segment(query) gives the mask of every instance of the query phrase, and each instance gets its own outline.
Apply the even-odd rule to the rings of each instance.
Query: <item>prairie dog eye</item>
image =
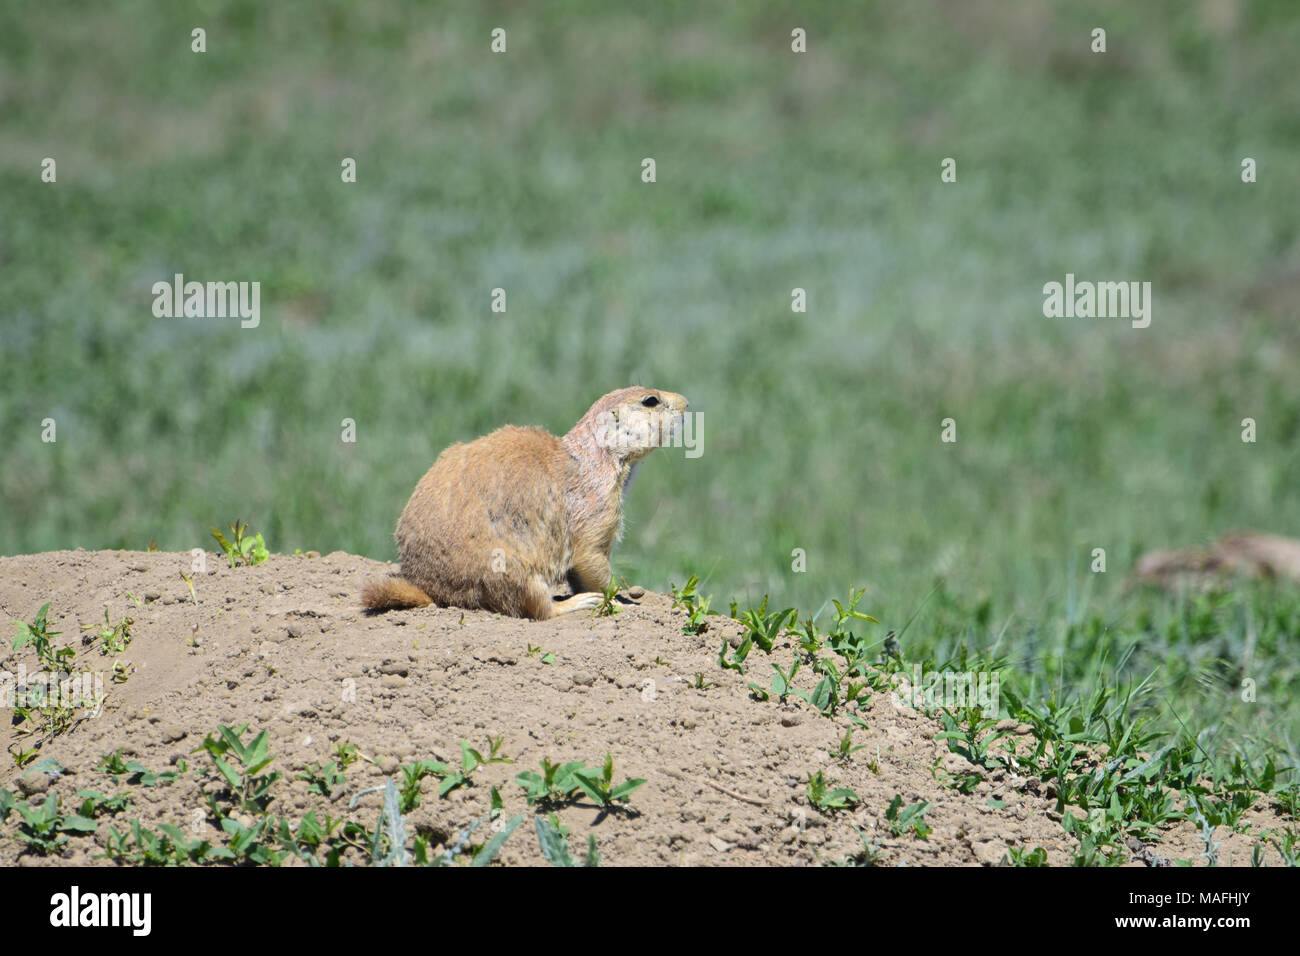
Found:
[[[652,408],[658,406],[660,403],[659,399],[655,396],[651,395],[643,399],[641,403],[644,407]]]

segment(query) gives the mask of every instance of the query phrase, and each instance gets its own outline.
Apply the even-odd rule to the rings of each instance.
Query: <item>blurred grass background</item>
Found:
[[[865,609],[897,628],[920,608],[904,640],[941,656],[964,644],[1003,654],[1040,691],[1109,667],[1137,676],[1154,668],[1177,714],[1223,723],[1236,741],[1271,737],[1295,758],[1300,709],[1294,699],[1300,608],[1292,592],[1262,585],[1208,598],[1130,590],[1127,574],[1144,549],[1202,543],[1233,527],[1300,534],[1300,393],[1296,357],[1300,295],[1300,86],[1294,82],[1300,14],[1288,0],[735,4],[214,2],[81,4],[55,1],[0,10],[0,422],[6,449],[0,480],[0,551],[212,546],[207,527],[244,517],[279,551],[340,549],[391,560],[396,515],[439,449],[509,422],[566,430],[599,394],[634,381],[686,393],[703,417],[704,457],[652,456],[632,492],[615,574],[661,590],[697,571],[718,605],[762,597],[810,610],[865,584]],[[190,279],[261,281],[263,323],[153,318],[151,284],[180,272]],[[1153,283],[1153,324],[1141,331],[1122,320],[1044,319],[1042,285],[1076,277]],[[1260,681],[1259,706],[1237,700],[1243,675]],[[1093,26],[1108,29],[1108,53],[1088,51]],[[1092,548],[1107,549],[1109,573],[1089,573]],[[508,30],[508,54],[489,53],[489,32]],[[1240,182],[1242,157],[1259,161],[1259,183]],[[809,53],[790,53],[792,27],[807,29]],[[940,184],[940,161],[957,158],[958,183]],[[43,157],[58,160],[58,184],[38,180]],[[957,419],[958,443],[940,443],[940,420]],[[490,312],[490,289],[507,289],[508,313]],[[340,182],[342,157],[357,159],[358,183]],[[1242,418],[1258,420],[1258,444],[1240,441]],[[206,28],[208,53],[190,52],[192,27]],[[792,288],[808,290],[807,314],[790,312]],[[644,156],[656,158],[658,183],[640,182]],[[357,444],[339,441],[343,418],[357,420]],[[43,418],[57,420],[57,444],[40,442]],[[793,548],[807,551],[807,573],[791,572]]]

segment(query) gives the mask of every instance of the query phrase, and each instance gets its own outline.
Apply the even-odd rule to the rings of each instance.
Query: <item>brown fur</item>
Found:
[[[381,608],[390,609],[424,607],[432,603],[431,598],[422,590],[404,579],[395,576],[384,580],[370,583],[363,589],[362,598],[363,605],[369,608]]]
[[[1209,584],[1217,579],[1228,578],[1238,575],[1300,581],[1300,540],[1264,533],[1246,531],[1226,534],[1209,548],[1193,548],[1153,551],[1143,555],[1137,562],[1136,570],[1139,580],[1170,586],[1186,582]]]
[[[446,448],[417,485],[397,524],[396,537],[403,575],[367,586],[361,600],[370,609],[422,606],[427,603],[487,609],[514,616],[539,619],[594,606],[610,579],[610,551],[622,533],[622,497],[637,463],[666,440],[688,404],[682,395],[634,386],[602,396],[562,440],[541,429],[506,426],[482,438]],[[554,601],[551,594],[569,584],[574,596]],[[649,409],[640,403],[651,395],[661,404]]]

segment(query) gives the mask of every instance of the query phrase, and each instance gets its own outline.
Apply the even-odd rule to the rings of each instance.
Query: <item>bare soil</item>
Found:
[[[875,694],[852,741],[863,748],[842,761],[831,755],[850,722],[821,716],[802,703],[754,700],[747,681],[769,682],[767,663],[756,650],[749,677],[717,667],[720,642],[741,636],[740,624],[717,616],[704,636],[683,634],[684,615],[664,595],[648,592],[609,618],[577,614],[546,622],[516,620],[485,612],[429,608],[370,616],[358,605],[361,586],[397,567],[340,552],[324,556],[274,555],[262,566],[232,568],[211,552],[191,594],[181,574],[192,569],[190,553],[74,551],[0,558],[0,615],[29,622],[48,600],[50,627],[79,648],[79,660],[105,672],[106,701],[100,714],[47,743],[25,773],[4,753],[0,785],[33,800],[52,789],[67,803],[80,788],[119,792],[96,767],[102,755],[120,749],[152,770],[211,765],[207,753],[191,754],[219,723],[269,731],[276,768],[285,773],[273,811],[294,818],[311,809],[341,817],[354,793],[400,776],[399,765],[424,758],[459,763],[461,739],[486,752],[487,737],[501,735],[512,764],[482,766],[471,785],[440,799],[431,779],[409,821],[438,843],[488,812],[490,786],[499,787],[509,813],[531,813],[513,777],[545,759],[599,764],[612,753],[617,780],[645,777],[625,812],[603,814],[586,799],[558,811],[576,851],[594,833],[605,865],[774,865],[840,862],[860,854],[864,833],[885,865],[970,865],[999,863],[1009,847],[1044,847],[1052,864],[1068,863],[1076,845],[1063,829],[1043,781],[997,772],[967,795],[944,783],[970,767],[935,737],[939,723],[884,694]],[[129,816],[188,829],[195,823],[218,837],[194,773],[167,785],[136,788]],[[71,842],[61,858],[23,854],[12,813],[0,830],[0,865],[100,862],[108,826]],[[367,759],[352,765],[343,797],[329,804],[293,775],[307,764],[325,764],[341,742],[352,742]],[[132,617],[129,680],[113,683],[112,659],[80,644],[81,628],[103,624],[106,608],[112,621]],[[821,770],[834,787],[850,787],[863,799],[857,809],[824,814],[808,805],[808,774]],[[883,813],[896,794],[907,804],[927,800],[928,839],[892,835]],[[543,864],[530,825],[514,832],[498,859],[504,864]],[[1151,850],[1160,857],[1196,859],[1201,845],[1188,825],[1179,825]],[[1219,831],[1221,863],[1248,863],[1253,839]],[[0,647],[0,672],[37,667],[31,647],[12,653],[8,639]],[[363,796],[353,816],[373,826],[382,795]],[[27,746],[5,719],[0,740],[10,750]],[[1278,825],[1269,811],[1249,811],[1255,829]],[[63,767],[61,774],[32,769],[49,757]]]

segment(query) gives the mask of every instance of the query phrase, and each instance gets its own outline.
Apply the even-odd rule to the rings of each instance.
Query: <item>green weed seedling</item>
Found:
[[[17,833],[18,838],[25,844],[26,851],[45,856],[58,851],[69,840],[68,833],[84,834],[94,832],[97,827],[95,821],[75,813],[66,815],[60,812],[58,797],[51,791],[42,804],[30,803],[20,803],[15,806],[21,818]]]
[[[831,601],[836,610],[836,622],[827,635],[827,642],[835,652],[841,653],[851,645],[855,652],[859,652],[860,639],[849,629],[853,621],[863,621],[868,623],[879,624],[877,619],[858,610],[858,606],[865,595],[865,588],[851,589],[847,607],[836,600]]]
[[[17,835],[24,843],[28,851],[42,855],[47,855],[58,850],[68,839],[67,835],[61,833],[58,826],[59,818],[56,795],[51,791],[43,804],[29,803],[16,805],[21,819]]]
[[[484,757],[481,752],[468,746],[465,741],[461,741],[462,753],[462,771],[468,774],[482,765],[493,764],[512,764],[514,759],[501,754],[504,742],[504,735],[496,735],[487,737],[489,751],[488,756]]]
[[[121,749],[108,754],[101,755],[100,762],[94,769],[108,775],[116,785],[125,776],[128,784],[152,787],[162,783],[173,783],[178,779],[179,775],[187,770],[186,760],[179,760],[177,771],[152,772],[135,760],[126,761]]]
[[[359,758],[358,748],[352,743],[340,743],[334,749],[335,761],[320,767],[308,765],[296,777],[308,783],[308,792],[317,794],[328,799],[333,798],[347,782],[346,769]]]
[[[309,764],[301,771],[295,777],[308,783],[308,792],[330,799],[346,784],[347,776],[334,761],[323,766]]]
[[[691,574],[685,585],[679,586],[670,583],[670,592],[673,610],[688,610],[697,594],[699,580],[697,574]]]
[[[732,656],[728,658],[730,646],[725,635],[721,640],[720,650],[717,659],[718,664],[722,669],[734,670],[741,674],[745,673],[744,662],[752,648],[752,640],[748,639],[742,640]]]
[[[682,633],[697,635],[705,633],[708,629],[707,617],[711,602],[711,597],[701,597],[698,592],[699,578],[693,573],[680,589],[673,585],[672,590],[672,608],[684,610],[688,619],[682,628]]]
[[[541,816],[535,816],[534,821],[539,847],[545,859],[553,865],[560,867],[578,867],[570,852],[567,841],[567,830]],[[589,835],[587,852],[581,865],[585,867],[598,867],[601,863],[594,835]]]
[[[617,785],[613,783],[614,769],[612,755],[607,754],[602,769],[587,768],[581,760],[558,765],[545,758],[541,761],[542,772],[524,771],[516,775],[516,782],[523,788],[528,804],[554,805],[567,802],[578,792],[586,794],[603,810],[609,810],[619,803],[625,803],[632,792],[645,783],[644,778],[629,779]]]
[[[1253,868],[1263,867],[1265,865],[1264,860],[1265,849],[1267,845],[1267,840],[1256,840],[1252,846],[1252,851],[1250,865]]]
[[[804,619],[794,633],[796,640],[796,645],[805,657],[810,660],[818,656],[824,646],[823,638],[817,631],[815,620],[810,617]]]
[[[804,691],[790,687],[788,691],[803,700],[824,716],[833,717],[842,703],[840,695],[840,675],[832,660],[820,659],[814,665],[824,674],[812,691]]]
[[[238,807],[246,813],[265,815],[272,800],[270,789],[283,775],[278,772],[260,774],[275,759],[268,754],[269,734],[264,730],[245,746],[241,739],[247,728],[246,723],[234,728],[219,724],[217,736],[209,734],[195,752],[208,751],[218,771],[225,780]],[[214,806],[214,816],[224,817]]]
[[[747,642],[758,647],[766,653],[770,654],[779,638],[786,620],[791,619],[791,627],[796,626],[798,617],[796,609],[791,606],[776,612],[768,612],[768,595],[765,594],[760,605],[743,613],[740,620],[747,630],[742,646]]]
[[[556,659],[556,655],[552,652],[545,652],[541,646],[532,645],[530,642],[527,646],[527,653],[529,657],[540,655],[539,659],[544,664],[553,664]]]
[[[880,864],[882,857],[879,837],[875,840],[869,840],[866,832],[855,826],[860,839],[861,847],[857,852],[850,854],[836,865],[842,866],[863,867],[874,867]]]
[[[1292,867],[1300,865],[1300,834],[1293,828],[1289,827],[1284,830],[1276,831],[1270,831],[1267,835],[1268,842],[1277,850],[1285,865]],[[4,820],[1,815],[0,820]]]
[[[885,677],[868,667],[867,646],[849,628],[857,620],[878,623],[876,619],[856,610],[866,591],[857,589],[852,591],[848,607],[833,600],[837,613],[836,623],[824,639],[817,631],[814,617],[806,618],[800,623],[798,612],[791,608],[775,612],[768,612],[766,595],[759,606],[744,613],[740,619],[747,631],[731,660],[727,660],[727,644],[723,645],[718,661],[720,666],[743,672],[743,664],[752,647],[756,646],[770,654],[783,632],[794,638],[797,649],[789,670],[772,663],[774,675],[768,691],[752,683],[748,686],[756,699],[767,700],[774,696],[784,703],[791,694],[800,698],[824,716],[833,717],[843,708],[853,705],[860,708],[869,687],[885,687]],[[794,688],[795,676],[805,663],[819,676],[811,691]],[[819,654],[827,644],[844,660],[842,664]]]
[[[1117,845],[1118,833],[1108,818],[1105,808],[1094,808],[1081,818],[1069,811],[1062,815],[1061,822],[1064,829],[1078,840],[1079,846],[1072,856],[1072,865],[1077,867],[1120,866],[1126,857]]]
[[[983,779],[981,774],[973,772],[956,775],[950,774],[941,769],[942,757],[938,757],[931,768],[932,777],[942,786],[952,788],[963,794],[968,795],[976,790]],[[993,806],[994,802],[990,801],[989,805]]]
[[[105,852],[99,856],[124,864],[162,866],[192,864],[232,860],[235,856],[234,852],[224,847],[215,846],[208,840],[189,840],[180,829],[171,824],[160,824],[158,832],[145,828],[137,818],[125,833],[110,826]]]
[[[0,823],[4,823],[15,804],[15,800],[13,792],[6,789],[0,788]]]
[[[198,607],[197,595],[194,585],[193,575],[188,574],[182,570],[179,575],[185,583],[193,604]],[[190,642],[193,645],[192,635]],[[197,624],[195,628],[197,631]]]
[[[401,767],[403,777],[400,793],[400,805],[402,813],[409,813],[420,806],[421,790],[421,781],[426,777],[432,776],[440,779],[439,796],[443,796],[466,781],[460,773],[454,773],[449,765],[436,761],[422,760]]]
[[[709,626],[706,618],[709,613],[711,598],[705,598],[688,612],[688,622],[682,627],[683,633],[697,635],[705,633]]]
[[[621,586],[611,577],[610,581],[606,584],[601,593],[602,597],[600,602],[593,612],[593,617],[609,617],[621,612],[616,598],[621,587],[626,588],[628,583],[624,579]]]
[[[334,844],[331,839],[335,831],[342,825],[343,821],[327,815],[323,823],[319,821],[313,811],[309,811],[302,818],[295,832],[286,820],[280,819],[275,835],[277,842],[283,850],[312,866],[339,866],[343,848]],[[325,859],[323,863],[319,857],[321,850],[325,850]]]
[[[523,788],[528,804],[554,805],[567,801],[571,794],[581,788],[574,776],[575,771],[582,769],[586,765],[581,760],[562,764],[553,764],[544,757],[540,763],[542,772],[524,771],[516,775],[516,782]]]
[[[889,824],[892,833],[896,836],[901,836],[910,830],[917,838],[925,840],[932,831],[922,818],[929,806],[929,802],[921,801],[902,809],[902,794],[897,794],[892,800],[885,813],[886,820]]]
[[[1026,847],[1008,847],[1005,859],[1012,867],[1044,867],[1048,865],[1046,851],[1041,847],[1030,849]]]
[[[830,789],[822,771],[810,773],[807,788],[807,796],[810,804],[816,808],[825,812],[831,812],[856,807],[861,801],[856,792],[849,788]]]
[[[34,620],[30,624],[19,620],[12,621],[18,630],[12,642],[12,649],[16,652],[29,644],[33,645],[42,666],[52,673],[69,672],[76,655],[75,649],[68,647],[55,649],[52,640],[63,632],[50,632],[47,619],[50,603],[46,602],[39,610]]]
[[[851,589],[847,606],[836,600],[831,600],[836,612],[835,622],[825,636],[824,644],[843,660],[843,677],[870,676],[876,689],[884,689],[883,676],[871,670],[869,651],[879,642],[868,644],[865,637],[855,633],[851,628],[856,621],[878,624],[879,620],[858,610],[866,589]],[[799,639],[799,645],[819,672],[826,673],[830,661],[818,661],[817,654],[824,643],[809,622],[805,622],[803,634]],[[851,693],[843,702],[848,703],[857,697],[865,685],[851,683]]]
[[[1300,785],[1295,784],[1278,790],[1273,795],[1273,805],[1287,815],[1293,819],[1300,817]]]
[[[504,738],[499,735],[488,738],[489,752],[486,757],[478,750],[473,748],[465,741],[461,740],[462,760],[460,770],[456,770],[445,764],[435,761],[421,761],[403,767],[403,786],[401,792],[402,812],[409,812],[419,806],[420,782],[426,775],[440,778],[439,796],[443,797],[458,787],[470,785],[472,773],[482,765],[513,763],[513,759],[500,754]]]
[[[1124,854],[1114,847],[1110,847],[1093,835],[1085,833],[1080,839],[1079,847],[1072,856],[1071,865],[1075,867],[1116,867],[1122,865],[1125,860]],[[1109,853],[1103,852],[1104,848],[1109,848]]]
[[[843,736],[839,739],[836,750],[830,752],[832,757],[842,762],[847,760],[852,754],[865,748],[868,745],[860,745],[854,746],[852,742],[852,728],[848,728]]]
[[[220,822],[221,828],[229,838],[226,848],[235,859],[240,859],[256,865],[266,865],[279,866],[287,852],[277,850],[264,840],[274,837],[277,819],[270,816],[263,816],[256,820],[249,826],[231,816],[222,816]]]
[[[16,633],[11,647],[15,652],[31,644],[39,660],[41,668],[57,686],[56,690],[39,681],[28,684],[28,703],[13,708],[13,723],[17,734],[22,737],[39,736],[32,748],[13,752],[14,759],[20,768],[31,762],[46,742],[71,730],[86,718],[87,714],[78,714],[78,710],[92,711],[102,703],[102,695],[91,704],[85,701],[94,685],[92,672],[77,668],[76,650],[70,646],[55,648],[54,639],[62,633],[49,630],[48,615],[50,604],[46,602],[31,623],[15,620]]]
[[[767,612],[768,596],[765,595],[759,607],[748,610],[737,618],[747,630],[729,660],[728,655],[730,648],[728,640],[723,637],[718,657],[718,666],[744,674],[746,658],[755,646],[770,654],[786,620],[793,617],[792,626],[797,622],[797,611],[793,608],[787,608],[779,612]],[[736,618],[736,608],[734,600],[732,606],[732,617]]]
[[[246,536],[248,524],[237,520],[229,525],[234,541],[228,539],[222,531],[215,526],[210,526],[212,535],[227,557],[231,569],[241,564],[246,566],[257,565],[265,562],[270,556],[261,533],[251,536]]]
[[[599,775],[594,769],[579,768],[572,771],[572,777],[576,782],[578,787],[592,799],[603,810],[608,810],[618,803],[626,803],[631,793],[644,784],[646,779],[638,778],[629,779],[616,786],[613,784],[614,768],[612,756],[608,752]]]
[[[770,693],[778,698],[781,703],[785,703],[792,690],[793,681],[801,666],[801,660],[796,656],[789,670],[784,672],[776,663],[770,664],[775,673],[773,677],[770,689]]]
[[[851,704],[861,709],[871,698],[868,690],[872,685],[866,682],[848,681],[843,691],[843,703],[846,707]]]
[[[108,608],[104,613],[104,625],[89,625],[82,628],[83,631],[95,631],[98,627],[98,635],[86,634],[83,638],[83,644],[92,643],[97,635],[99,641],[99,651],[101,655],[116,654],[123,653],[131,642],[130,628],[134,623],[133,619],[128,617],[123,618],[115,625],[111,623]]]
[[[935,735],[936,739],[948,741],[949,750],[962,756],[975,766],[989,770],[998,768],[1002,762],[989,754],[989,747],[998,740],[1013,735],[1010,729],[991,733],[999,721],[990,717],[983,717],[981,706],[973,705],[963,708],[943,709],[939,715],[945,730]]]
[[[106,796],[93,789],[84,789],[77,792],[76,796],[82,801],[78,812],[79,816],[89,819],[93,819],[104,814],[115,815],[129,809],[132,804],[131,794],[118,794],[111,797]]]

